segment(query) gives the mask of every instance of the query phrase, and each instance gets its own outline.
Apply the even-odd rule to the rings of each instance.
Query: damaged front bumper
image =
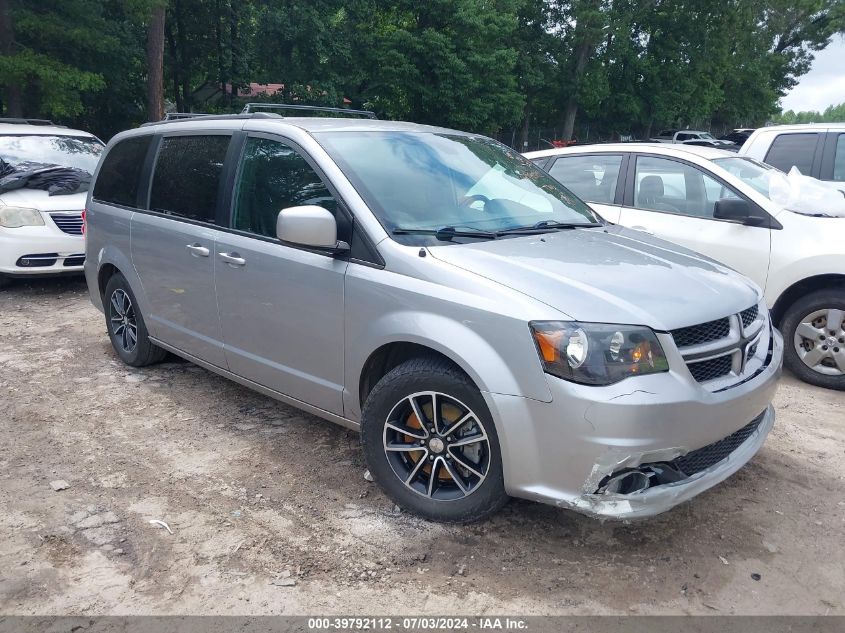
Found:
[[[592,387],[549,378],[552,403],[498,394],[484,394],[496,419],[501,444],[506,488],[509,494],[567,508],[600,518],[631,519],[659,514],[721,482],[747,463],[763,444],[774,423],[775,414],[771,404],[782,369],[783,338],[774,330],[768,344],[770,355],[766,366],[751,378],[728,389],[713,392],[692,380],[682,369],[630,379],[607,387]]]
[[[770,405],[759,418],[759,422],[749,437],[733,451],[720,461],[708,468],[673,482],[651,484],[639,491],[626,494],[611,492],[606,489],[595,494],[584,494],[569,501],[566,505],[589,515],[619,519],[631,519],[649,517],[663,512],[695,496],[726,479],[747,463],[759,450],[773,427],[775,418],[774,409]],[[648,464],[662,462],[643,461]]]

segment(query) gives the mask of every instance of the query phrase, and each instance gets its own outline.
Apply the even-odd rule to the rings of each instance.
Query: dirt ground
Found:
[[[737,475],[691,502],[655,519],[631,524],[597,522],[565,510],[515,500],[489,522],[461,527],[435,525],[402,513],[363,476],[364,466],[356,434],[302,413],[180,360],[137,371],[121,364],[111,350],[102,316],[91,305],[81,279],[18,283],[0,293],[0,614],[632,614],[845,614],[845,394],[811,387],[785,375],[777,396],[778,423],[760,453]],[[66,480],[68,489],[53,491],[54,480]],[[164,520],[173,533],[149,521]]]

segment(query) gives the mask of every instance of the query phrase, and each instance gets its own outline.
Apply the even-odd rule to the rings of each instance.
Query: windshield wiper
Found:
[[[581,228],[595,228],[603,225],[600,223],[572,223],[544,220],[530,226],[519,227],[498,231],[496,235],[502,235],[535,234],[548,232],[550,230],[559,230]]]
[[[431,235],[441,241],[450,241],[455,237],[463,237],[483,239],[496,239],[499,233],[479,230],[465,230],[457,229],[452,226],[445,226],[435,229],[429,229],[407,228],[399,227],[392,230],[393,235]]]

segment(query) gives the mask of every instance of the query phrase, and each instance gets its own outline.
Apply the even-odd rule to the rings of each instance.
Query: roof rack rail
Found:
[[[289,110],[317,112],[326,112],[345,115],[351,115],[371,119],[377,119],[376,115],[373,111],[331,107],[312,106],[289,104],[269,103],[254,102],[245,104],[242,114],[246,114],[255,113],[257,109]]]
[[[184,122],[188,120],[199,120],[206,121],[221,120],[244,119],[281,119],[282,117],[276,113],[262,112],[255,112],[246,114],[222,114],[218,115],[210,114],[197,114],[196,116],[177,118],[165,119],[158,121],[146,122],[141,124],[140,127],[145,127]]]
[[[0,118],[0,123],[13,124],[21,124],[36,125],[51,126],[55,124],[50,120],[45,119],[29,118]]]
[[[175,120],[193,118],[203,116],[211,116],[210,114],[206,113],[180,112],[167,112],[163,120],[169,121],[170,120]]]

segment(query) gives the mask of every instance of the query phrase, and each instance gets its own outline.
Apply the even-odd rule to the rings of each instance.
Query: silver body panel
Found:
[[[782,342],[765,317],[765,332],[743,375],[716,390],[694,380],[669,331],[732,315],[761,302],[761,292],[751,281],[699,254],[617,227],[568,231],[479,243],[422,248],[405,246],[389,238],[373,213],[310,132],[322,128],[435,130],[396,122],[317,119],[214,121],[214,129],[240,129],[292,139],[316,163],[385,262],[380,267],[223,229],[200,227],[144,212],[118,208],[89,199],[86,273],[93,303],[102,308],[98,275],[105,265],[115,266],[129,279],[156,343],[229,378],[352,429],[360,424],[362,373],[372,355],[387,344],[414,343],[443,354],[463,369],[483,393],[501,441],[506,489],[510,494],[556,504],[598,516],[629,518],[659,513],[727,477],[755,454],[769,430],[774,416],[769,409],[781,368]],[[528,326],[530,320],[573,320],[643,325],[655,329],[669,361],[670,372],[630,378],[605,388],[562,381],[544,372]],[[659,457],[669,460],[732,434],[767,410],[757,432],[725,461],[665,491],[661,485],[638,495],[595,496],[597,477]],[[162,125],[168,134],[205,129],[201,120]],[[210,249],[209,257],[196,257],[185,246],[197,242]],[[110,145],[128,136],[160,131],[155,127],[120,134]],[[222,255],[236,256],[244,264],[223,260]]]

